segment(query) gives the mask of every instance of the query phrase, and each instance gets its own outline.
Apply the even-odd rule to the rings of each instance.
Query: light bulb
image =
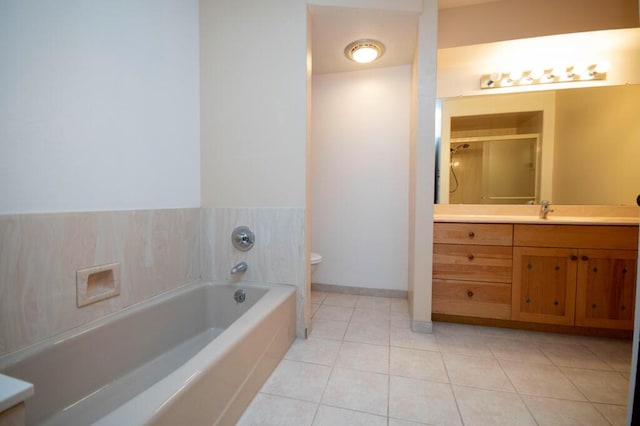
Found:
[[[509,78],[512,82],[516,82],[520,80],[521,79],[523,75],[522,71],[518,70],[513,70],[509,72]]]
[[[611,66],[611,63],[608,61],[601,61],[603,62],[598,62],[593,70],[597,73],[604,73],[608,72]]]
[[[529,73],[528,78],[531,80],[540,80],[544,75],[544,71],[542,68],[536,67],[538,68],[533,68]]]
[[[368,63],[374,61],[378,56],[378,51],[374,48],[366,46],[365,47],[361,47],[356,50],[352,53],[353,60],[359,63]]]
[[[586,77],[588,74],[588,67],[583,63],[576,63],[572,68],[570,72],[571,74],[568,76],[573,77],[575,76],[580,77]]]

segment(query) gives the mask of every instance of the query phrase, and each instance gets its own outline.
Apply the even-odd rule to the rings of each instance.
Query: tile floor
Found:
[[[434,322],[434,334],[420,334],[411,332],[406,300],[317,292],[313,292],[313,330],[309,339],[296,341],[241,418],[239,425],[387,425],[391,426],[410,425],[623,425],[625,420],[632,343],[624,341]]]

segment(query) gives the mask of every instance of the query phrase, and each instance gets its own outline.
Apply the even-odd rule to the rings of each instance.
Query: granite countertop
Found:
[[[30,383],[1,374],[0,375],[0,412],[4,411],[9,408],[24,401],[34,394],[34,386]]]

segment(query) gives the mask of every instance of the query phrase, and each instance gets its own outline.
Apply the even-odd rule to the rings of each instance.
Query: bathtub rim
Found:
[[[189,384],[204,374],[208,368],[223,358],[240,343],[240,341],[258,325],[260,320],[268,315],[283,303],[293,294],[295,298],[296,286],[284,284],[205,282],[197,285],[220,285],[232,287],[258,288],[269,290],[248,311],[243,314],[240,321],[235,321],[213,340],[179,367],[147,389],[105,416],[96,420],[95,425],[132,424],[146,424],[156,416],[164,411],[166,405],[170,404]]]

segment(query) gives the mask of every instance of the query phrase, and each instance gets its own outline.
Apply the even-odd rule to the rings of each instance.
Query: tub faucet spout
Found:
[[[547,219],[548,212],[549,213],[555,211],[550,207],[552,202],[544,200],[541,202],[539,216],[542,219]]]
[[[243,261],[237,264],[232,268],[230,272],[233,276],[233,274],[243,273],[247,271],[248,267],[247,263]]]

